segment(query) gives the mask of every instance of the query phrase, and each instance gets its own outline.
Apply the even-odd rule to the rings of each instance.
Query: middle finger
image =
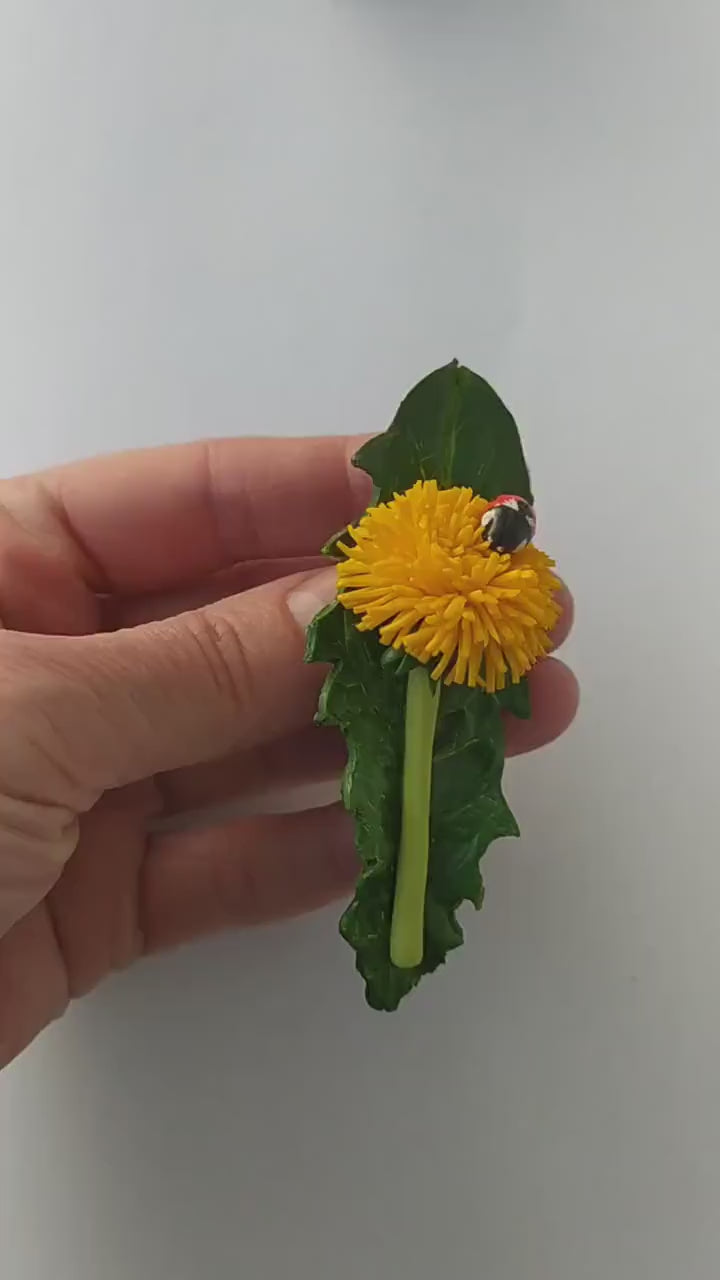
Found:
[[[309,726],[295,734],[219,760],[178,770],[161,776],[158,781],[164,800],[164,820],[207,812],[228,804],[241,804],[244,810],[260,807],[265,798],[325,783],[338,785],[346,760],[345,744],[339,730]],[[506,755],[523,754],[549,744],[563,733],[573,720],[578,704],[577,683],[573,674],[563,663],[551,658],[541,663],[530,675],[533,714],[529,722],[506,716]]]

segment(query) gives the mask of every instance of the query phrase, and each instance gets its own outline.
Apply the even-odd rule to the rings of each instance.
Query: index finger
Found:
[[[108,455],[48,470],[31,478],[64,532],[81,552],[90,586],[96,591],[126,594],[171,589],[194,582],[238,562],[315,555],[334,532],[356,519],[370,500],[370,480],[350,463],[361,440],[347,437],[275,439],[219,439]]]

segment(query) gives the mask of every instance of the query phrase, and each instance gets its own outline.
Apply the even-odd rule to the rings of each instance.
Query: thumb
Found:
[[[98,791],[124,785],[156,773],[215,758],[291,732],[312,721],[322,673],[303,663],[304,630],[316,612],[335,596],[335,570],[330,569],[266,584],[192,612],[118,632],[78,637],[21,637],[30,644],[45,673],[42,696],[44,714],[61,749],[63,768],[91,790]],[[63,675],[61,691],[55,696],[58,674]],[[46,678],[50,668],[56,679]]]

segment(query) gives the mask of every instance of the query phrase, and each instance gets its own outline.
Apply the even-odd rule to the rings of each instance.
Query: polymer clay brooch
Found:
[[[479,908],[484,894],[479,862],[492,840],[520,833],[501,790],[504,755],[503,711],[525,718],[530,713],[527,673],[550,648],[549,636],[560,615],[553,561],[534,545],[535,515],[529,477],[515,420],[486,381],[455,361],[429,375],[407,395],[388,430],[362,446],[354,460],[374,481],[372,504],[358,522],[330,541],[325,552],[337,559],[337,599],[316,618],[308,632],[307,659],[331,665],[321,696],[318,721],[341,728],[349,751],[341,794],[355,822],[357,846],[362,867],[353,900],[342,916],[340,932],[354,950],[370,1006],[393,1011],[424,974],[434,971],[464,939],[456,911],[466,899]]]

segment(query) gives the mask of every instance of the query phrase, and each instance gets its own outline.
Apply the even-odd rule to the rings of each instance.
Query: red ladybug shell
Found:
[[[516,495],[504,494],[497,497],[488,503],[488,509],[494,508],[512,503],[516,503],[520,509],[528,506],[527,501]]]

